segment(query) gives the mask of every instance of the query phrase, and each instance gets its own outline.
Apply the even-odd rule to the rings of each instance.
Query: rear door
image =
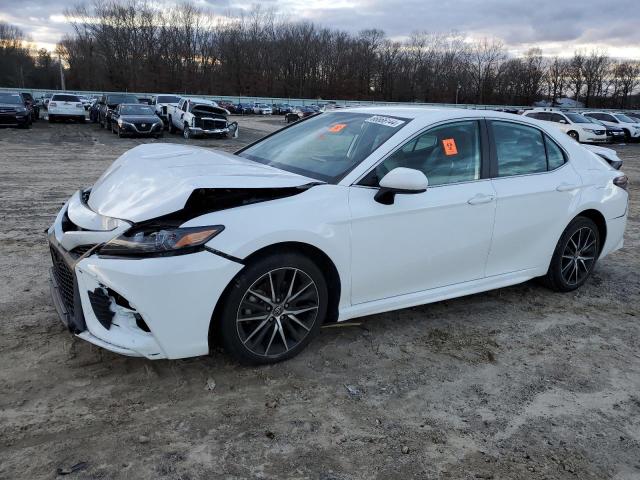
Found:
[[[506,120],[493,120],[488,122],[492,147],[491,180],[497,196],[495,223],[491,248],[487,264],[486,276],[498,275],[530,269],[547,267],[558,239],[571,218],[579,197],[581,179],[567,160],[567,153],[546,134],[534,126]]]

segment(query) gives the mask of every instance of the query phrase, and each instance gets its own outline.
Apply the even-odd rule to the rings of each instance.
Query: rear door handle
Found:
[[[476,194],[475,196],[468,200],[468,204],[472,205],[485,204],[490,202],[494,200],[495,196],[493,195],[480,194]]]
[[[566,183],[562,183],[556,187],[556,191],[563,192],[575,190],[579,188],[579,185],[575,185]]]

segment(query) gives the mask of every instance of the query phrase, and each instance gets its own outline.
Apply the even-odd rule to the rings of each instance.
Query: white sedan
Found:
[[[73,333],[94,344],[125,355],[173,359],[207,354],[216,336],[235,359],[254,364],[277,362],[299,353],[317,334],[322,324],[443,300],[516,284],[539,276],[552,290],[568,292],[582,286],[602,257],[622,247],[628,202],[627,177],[550,125],[509,114],[468,110],[381,107],[338,110],[304,119],[233,154],[182,145],[148,144],[129,150],[112,164],[91,189],[78,191],[62,208],[48,234],[52,258],[51,287],[57,311]]]

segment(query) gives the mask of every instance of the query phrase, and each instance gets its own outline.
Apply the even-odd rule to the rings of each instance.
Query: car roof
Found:
[[[336,110],[332,110],[331,113],[341,114],[356,113],[362,113],[376,115],[396,116],[401,118],[420,119],[430,122],[448,120],[463,119],[471,117],[480,118],[491,118],[511,120],[522,120],[528,123],[537,124],[536,120],[528,118],[525,116],[511,113],[501,112],[490,110],[480,110],[450,107],[404,106],[377,106],[375,107],[354,107]]]

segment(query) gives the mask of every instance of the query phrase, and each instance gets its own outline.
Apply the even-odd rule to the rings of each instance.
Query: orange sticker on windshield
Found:
[[[457,147],[454,139],[452,138],[448,138],[450,139],[444,139],[442,140],[444,151],[447,156],[457,155],[458,151],[457,152]]]
[[[340,132],[343,129],[348,125],[344,124],[335,124],[328,129],[329,132],[336,133]]]

